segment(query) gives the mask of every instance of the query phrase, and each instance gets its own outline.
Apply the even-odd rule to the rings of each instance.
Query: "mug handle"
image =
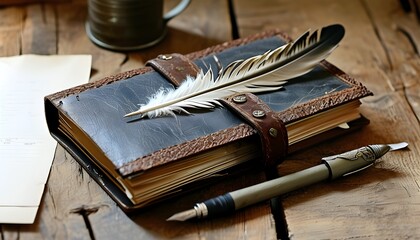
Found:
[[[172,9],[163,16],[165,23],[167,22],[182,12],[189,4],[191,0],[182,0],[179,4]]]

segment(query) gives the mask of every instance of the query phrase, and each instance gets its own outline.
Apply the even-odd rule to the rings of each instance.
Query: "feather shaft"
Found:
[[[340,25],[332,25],[323,28],[310,34],[309,31],[305,33],[295,41],[284,45],[260,55],[243,60],[234,61],[225,68],[220,70],[217,77],[213,81],[213,73],[211,69],[205,73],[201,72],[197,75],[195,79],[187,78],[176,90],[162,90],[150,98],[148,103],[140,107],[140,109],[125,115],[127,117],[136,115],[152,117],[167,115],[174,115],[174,111],[189,112],[184,108],[213,108],[221,105],[218,100],[238,92],[246,92],[257,93],[271,91],[275,91],[281,88],[285,81],[305,74],[313,69],[318,63],[326,58],[335,48],[344,35],[344,28]]]

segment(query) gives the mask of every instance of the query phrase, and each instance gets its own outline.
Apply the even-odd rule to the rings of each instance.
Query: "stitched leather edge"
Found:
[[[240,124],[240,125],[227,129],[222,130],[199,138],[163,149],[124,165],[119,168],[120,174],[127,175],[140,171],[144,171],[159,165],[183,158],[191,156],[199,152],[212,149],[237,140],[242,138],[251,136],[256,134],[256,131],[250,126],[246,124]]]
[[[328,62],[325,61],[320,64],[333,74],[337,75],[352,86],[346,90],[346,94],[342,95],[343,91],[308,102],[275,114],[286,124],[298,120],[307,115],[314,112],[317,109],[325,110],[336,105],[346,99],[355,99],[373,94],[358,82]],[[127,176],[139,171],[143,171],[156,166],[184,157],[190,156],[198,152],[176,152],[176,158],[173,154],[174,150],[179,150],[181,146],[204,143],[204,148],[200,148],[200,151],[210,149],[225,144],[225,142],[211,143],[214,145],[205,147],[207,135],[200,138],[174,146],[169,147],[143,157],[137,159],[130,163],[120,166],[116,166],[118,170],[123,176]],[[73,94],[77,94],[91,88],[95,88],[132,77],[136,75],[147,73],[153,70],[151,67],[144,67],[113,75],[94,82],[85,84],[55,93],[45,97],[45,99],[50,101],[58,107],[60,99]],[[274,36],[276,35],[285,40],[291,40],[288,36],[277,29],[267,31],[243,38],[227,42],[185,55],[189,59],[194,60],[212,54],[217,53],[229,48],[243,45],[256,40]],[[242,137],[235,136],[235,140],[248,137],[257,134],[249,125],[241,124],[240,127],[249,129],[243,133]],[[226,130],[238,133],[237,126],[213,134],[215,135],[222,134],[226,134]],[[331,97],[341,97],[335,101]],[[328,103],[322,103],[327,99]]]
[[[372,94],[367,88],[331,64],[325,61],[324,60],[321,64],[324,68],[342,79],[345,82],[352,86],[347,89],[315,99],[305,103],[288,108],[284,111],[275,113],[276,117],[283,121],[285,125],[301,119],[316,112],[327,110],[340,104],[345,101],[361,98]],[[157,166],[186,157],[196,154],[198,151],[209,150],[227,143],[228,142],[213,142],[211,146],[204,145],[192,151],[188,148],[182,148],[179,146],[189,146],[189,144],[205,144],[207,136],[167,148],[137,159],[120,167],[117,166],[118,170],[122,176],[127,176],[135,173],[139,171],[144,171],[153,167]],[[242,137],[236,136],[235,127],[216,133],[217,134],[222,134],[235,135],[235,140],[243,139],[252,135],[257,135],[257,131],[253,130],[253,134],[249,135],[245,134]],[[193,53],[195,57],[201,57],[201,51],[198,53]],[[221,51],[223,50],[217,49],[215,51]],[[177,154],[173,154],[175,149]],[[232,47],[229,43],[227,46]],[[252,129],[249,125],[246,126]]]
[[[350,100],[357,99],[367,96],[374,95],[368,89],[359,82],[354,79],[335,66],[330,63],[326,61],[322,61],[320,65],[331,73],[338,77],[344,82],[352,86],[351,87],[337,92],[328,94],[311,100],[310,101],[293,106],[281,112],[276,113],[277,115],[283,122],[288,124],[299,120],[303,118],[316,112],[327,110],[342,103]]]
[[[52,94],[45,98],[49,100],[57,106],[60,99],[66,97],[70,95],[77,94],[91,88],[95,88],[132,77],[136,75],[143,74],[149,72],[154,69],[146,66],[141,68],[128,71],[109,76],[94,82],[88,83],[81,85]],[[229,48],[243,45],[256,40],[274,36],[277,35],[284,39],[290,39],[283,33],[279,29],[274,29],[246,37],[226,42],[213,46],[207,48],[202,50],[183,55],[193,61],[199,58],[212,54],[217,53]]]

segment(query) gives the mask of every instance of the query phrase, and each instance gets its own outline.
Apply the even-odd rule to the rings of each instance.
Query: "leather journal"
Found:
[[[95,82],[74,87],[45,97],[46,120],[51,134],[90,174],[107,193],[125,210],[140,208],[181,193],[195,184],[210,179],[221,177],[221,172],[230,172],[232,168],[256,161],[264,168],[275,168],[287,154],[307,146],[351,131],[369,122],[358,111],[361,98],[371,94],[365,87],[325,60],[312,71],[287,83],[278,91],[260,94],[235,94],[223,100],[223,106],[208,110],[194,110],[191,115],[179,114],[175,116],[152,118],[122,117],[128,113],[134,111],[159,89],[179,86],[187,75],[194,76],[201,69],[213,68],[216,73],[219,65],[225,66],[236,60],[251,57],[279,47],[288,39],[278,31],[270,31],[225,43],[185,55],[177,54],[165,54],[149,61],[146,67],[111,76]]]

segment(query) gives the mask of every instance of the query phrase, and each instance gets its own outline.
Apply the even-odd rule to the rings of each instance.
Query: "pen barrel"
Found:
[[[328,179],[330,174],[328,167],[324,164],[322,164],[286,176],[275,179],[255,185],[242,189],[235,191],[229,193],[233,200],[235,205],[235,209],[239,209],[271,198],[318,182]]]
[[[331,172],[331,180],[357,172],[366,168],[374,164],[375,160],[383,155],[391,149],[388,145],[370,145],[368,146],[346,152],[341,154],[323,158],[324,163],[327,164]]]
[[[230,194],[228,192],[227,194],[221,195],[217,197],[207,200],[203,202],[204,206],[202,205],[197,204],[196,211],[201,213],[199,214],[203,215],[200,217],[207,217],[211,218],[214,217],[221,216],[232,213],[235,211],[235,204]],[[202,208],[201,210],[199,209]]]

